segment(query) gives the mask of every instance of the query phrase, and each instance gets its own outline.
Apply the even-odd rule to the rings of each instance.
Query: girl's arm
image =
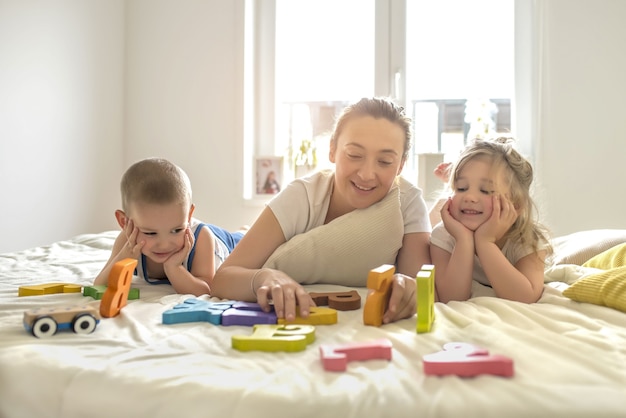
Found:
[[[248,301],[257,301],[264,309],[269,310],[270,306],[269,300],[273,301],[275,310],[279,318],[284,317],[288,320],[293,320],[295,316],[296,303],[300,306],[300,312],[302,316],[307,317],[310,306],[315,306],[309,295],[303,287],[284,273],[277,270],[262,268],[266,261],[275,250],[286,241],[279,223],[270,207],[265,207],[259,217],[217,271],[213,281],[213,291],[212,295],[221,298]]]
[[[541,297],[544,287],[544,263],[547,251],[541,251],[530,254],[522,258],[514,265],[506,258],[498,246],[494,243],[484,242],[477,244],[476,250],[486,275],[495,291],[497,297],[527,303],[534,303]]]
[[[474,246],[473,237],[470,235],[461,239],[457,239],[455,246],[451,253],[431,243],[430,252],[433,263],[435,266],[435,284],[437,297],[439,301],[446,303],[453,300],[458,300],[462,301],[470,298],[471,294],[472,279],[474,258]]]
[[[471,295],[471,290],[474,261],[474,233],[457,220],[453,218],[449,211],[451,200],[449,199],[443,206],[441,210],[441,216],[445,229],[456,241],[451,253],[431,243],[430,253],[435,269],[435,277],[436,293],[439,301],[446,303],[452,300],[467,300]]]

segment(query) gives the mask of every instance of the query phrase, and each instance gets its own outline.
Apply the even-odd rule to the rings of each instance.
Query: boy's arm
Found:
[[[211,286],[215,273],[215,242],[212,234],[206,226],[201,229],[195,242],[195,255],[190,273],[182,263],[188,256],[194,244],[194,240],[191,232],[188,228],[185,233],[185,244],[183,248],[179,253],[174,255],[164,263],[164,270],[167,277],[176,292],[180,294],[192,294],[196,296],[207,294],[211,295]]]
[[[108,285],[108,278],[112,268],[115,263],[124,259],[129,258],[138,259],[140,252],[140,245],[139,248],[135,245],[136,251],[129,245],[126,245],[130,242],[126,237],[125,232],[121,231],[117,237],[112,248],[110,258],[97,276],[94,281],[94,285]]]

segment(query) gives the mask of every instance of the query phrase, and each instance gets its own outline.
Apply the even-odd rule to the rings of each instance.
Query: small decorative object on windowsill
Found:
[[[309,139],[303,139],[300,144],[298,151],[294,158],[294,174],[296,178],[304,176],[314,171],[317,166],[317,158],[315,142]]]
[[[465,122],[469,124],[470,126],[467,137],[468,140],[477,138],[484,139],[490,138],[496,134],[496,128],[494,118],[498,111],[496,104],[487,99],[467,99],[465,107]]]

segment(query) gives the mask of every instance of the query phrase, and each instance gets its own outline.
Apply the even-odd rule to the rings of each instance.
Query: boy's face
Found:
[[[163,263],[172,255],[182,249],[184,245],[185,230],[189,225],[189,221],[191,217],[191,209],[187,205],[175,203],[169,204],[156,204],[134,203],[130,205],[127,215],[134,222],[134,226],[138,229],[137,242],[146,241],[141,252],[156,263]]]

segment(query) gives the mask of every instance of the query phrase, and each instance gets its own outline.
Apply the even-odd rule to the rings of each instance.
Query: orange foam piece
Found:
[[[327,306],[334,309],[344,311],[361,309],[361,298],[359,294],[355,289],[351,291],[341,292],[310,292],[309,294],[317,306]]]
[[[34,296],[51,294],[66,293],[80,293],[83,286],[79,285],[70,283],[46,283],[36,285],[20,286],[18,290],[18,296]]]
[[[118,315],[121,309],[126,306],[132,280],[134,270],[138,264],[136,259],[127,258],[114,264],[108,278],[108,284],[105,292],[102,297],[100,305],[100,313],[103,317],[110,318]]]
[[[392,356],[392,343],[387,339],[380,339],[368,342],[351,343],[342,345],[320,345],[320,355],[324,369],[328,371],[346,371],[348,361],[360,361],[376,359],[382,359],[391,360]]]
[[[387,264],[383,264],[377,268],[370,270],[367,280],[367,288],[371,290],[365,301],[363,312],[363,321],[365,325],[369,325],[378,326],[382,325],[384,312],[386,311],[391,290],[392,279],[395,272],[395,266]]]
[[[488,374],[508,377],[513,376],[514,372],[512,359],[499,355],[490,355],[487,350],[468,343],[463,343],[456,342],[444,344],[443,351],[423,356],[423,361],[424,373],[427,375],[456,375],[462,377],[470,377],[482,374]]]

